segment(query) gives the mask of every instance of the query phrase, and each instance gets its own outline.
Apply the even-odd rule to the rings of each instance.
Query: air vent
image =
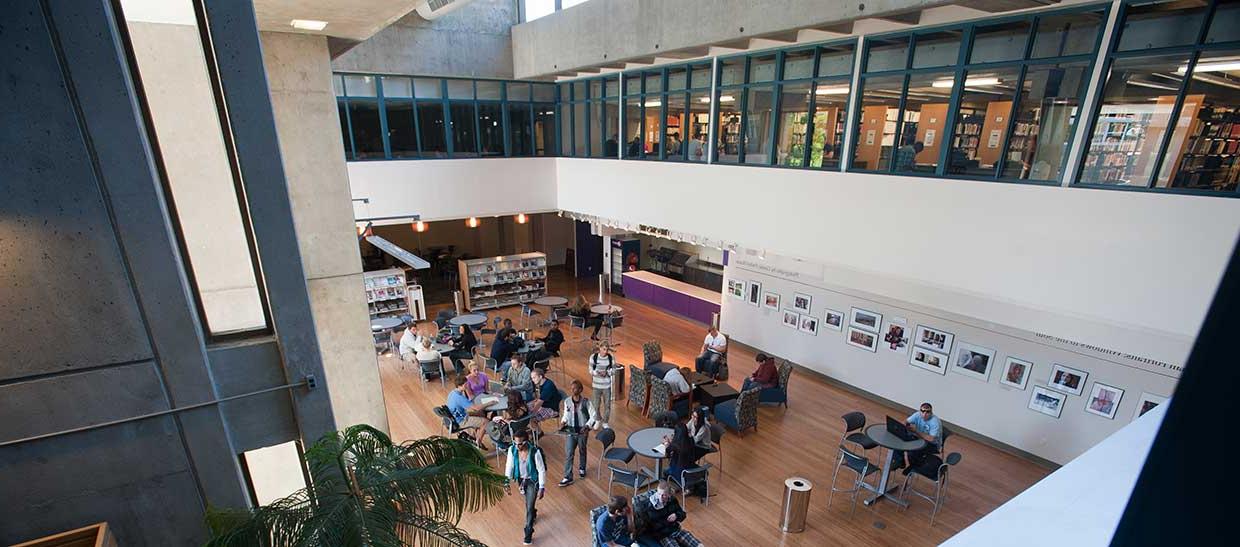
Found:
[[[420,0],[417,4],[415,9],[419,15],[425,19],[430,20],[436,19],[461,7],[473,1],[474,0]]]

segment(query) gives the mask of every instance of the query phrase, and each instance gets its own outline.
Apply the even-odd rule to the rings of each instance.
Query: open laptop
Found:
[[[900,438],[905,441],[912,441],[918,439],[919,437],[908,429],[901,421],[888,415],[886,418],[886,428],[888,432]]]

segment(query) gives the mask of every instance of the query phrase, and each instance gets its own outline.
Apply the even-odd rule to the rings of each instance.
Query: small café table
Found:
[[[464,314],[453,317],[447,322],[453,326],[467,325],[473,328],[477,328],[485,324],[487,320],[486,316],[482,314]]]
[[[662,473],[663,460],[667,457],[666,451],[655,451],[657,447],[662,444],[664,436],[671,436],[674,432],[672,428],[649,427],[635,431],[628,436],[627,441],[629,448],[639,455],[654,459],[655,463],[655,469],[652,473],[648,468],[643,467],[642,471],[652,480],[646,482],[642,486],[658,480]]]
[[[908,452],[919,450],[926,446],[926,441],[919,438],[907,441],[886,430],[886,423],[870,425],[865,430],[865,434],[875,441],[878,445],[888,449],[887,456],[882,468],[880,482],[877,488],[871,486],[862,482],[863,487],[876,493],[876,495],[864,501],[865,505],[869,506],[882,499],[887,499],[902,507],[907,507],[907,503],[896,497],[887,495],[896,487],[888,488],[890,473],[894,458],[894,451],[898,450]]]

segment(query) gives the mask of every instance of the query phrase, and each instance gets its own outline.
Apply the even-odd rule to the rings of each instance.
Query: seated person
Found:
[[[677,423],[674,427],[672,435],[663,437],[667,447],[666,452],[671,463],[666,472],[669,477],[678,480],[682,471],[695,467],[700,457],[695,447],[694,440],[685,423]]]
[[[673,368],[668,371],[662,379],[672,386],[673,396],[679,396],[688,394],[691,388],[686,379],[687,375],[691,372],[686,366],[679,369]]]
[[[432,348],[433,344],[432,339],[428,337],[424,337],[416,354],[416,359],[420,362],[438,362],[442,361],[442,355],[436,350]]]
[[[490,357],[499,365],[506,363],[514,354],[517,348],[512,339],[516,336],[510,332],[505,338],[497,335],[492,346]]]
[[[705,406],[699,406],[694,410],[692,415],[686,425],[688,434],[692,439],[694,447],[693,454],[693,458],[694,464],[704,456],[712,451],[714,447],[711,431],[711,425],[708,419],[709,412],[709,408]]]
[[[758,363],[758,367],[752,375],[744,380],[743,386],[741,392],[754,388],[765,389],[779,386],[779,378],[778,371],[775,365],[775,359],[763,353],[759,353],[755,358]]]
[[[676,497],[672,495],[670,482],[663,478],[654,491],[635,496],[634,509],[641,516],[635,516],[635,521],[639,522],[638,540],[648,539],[666,547],[699,547],[702,543],[689,532],[683,529],[682,524],[686,516]]]
[[[580,294],[569,309],[570,316],[582,318],[586,327],[593,326],[594,328],[591,338],[593,340],[598,340],[598,333],[603,324],[603,317],[590,311],[590,306],[585,299]]]
[[[517,391],[527,401],[533,398],[533,388],[531,374],[531,370],[525,366],[524,357],[520,354],[516,354],[504,369],[506,373],[503,385],[507,388]]]
[[[511,442],[509,423],[524,418],[529,414],[529,410],[522,398],[521,393],[509,389],[505,393],[508,405],[499,415],[495,416],[487,426],[488,434],[496,444],[506,444]]]
[[[560,393],[554,382],[547,378],[541,370],[533,369],[530,373],[531,381],[534,392],[534,398],[530,400],[528,405],[533,416],[532,421],[537,424],[543,420],[558,417],[561,399]]]
[[[719,364],[727,350],[727,340],[725,336],[720,333],[716,327],[712,326],[708,329],[701,349],[701,353],[695,362],[696,371],[713,377],[717,376],[718,372]]]
[[[565,340],[565,338],[560,328],[560,323],[558,319],[552,321],[551,327],[545,336],[537,339],[544,343],[544,350],[548,353],[554,356],[558,356],[560,348]]]
[[[469,374],[465,376],[466,382],[467,394],[471,400],[482,394],[488,393],[489,389],[489,377],[485,372],[481,371],[479,365],[475,362],[471,361],[469,365]]]
[[[594,525],[595,534],[599,542],[605,547],[612,546],[629,547],[634,544],[632,536],[631,524],[629,518],[631,514],[627,499],[622,496],[613,496],[607,507],[607,511],[600,514]]]
[[[403,332],[398,345],[398,352],[401,359],[407,362],[413,362],[416,358],[416,353],[421,346],[422,336],[419,331],[419,324],[415,322],[407,326]]]
[[[909,452],[907,465],[905,459],[905,452],[897,450],[893,451],[893,461],[891,469],[905,468],[903,474],[908,475],[912,469],[922,464],[927,457],[937,454],[940,450],[942,427],[940,419],[933,414],[932,405],[926,402],[921,404],[919,410],[908,417],[905,424],[909,431],[926,441],[926,446],[916,451]]]
[[[501,328],[497,332],[495,337],[497,340],[502,339],[506,339],[509,335],[513,335],[517,332],[513,327],[512,319],[504,318]]]
[[[452,340],[453,350],[447,355],[451,360],[455,370],[458,375],[462,374],[464,369],[463,359],[472,359],[475,347],[478,345],[478,341],[471,328],[467,325],[461,324],[458,333]]]
[[[476,429],[470,433],[474,438],[479,447],[486,450],[483,440],[485,435],[483,411],[480,407],[472,405],[471,399],[467,396],[466,380],[464,376],[456,376],[456,386],[448,395],[446,404],[459,428],[475,427]]]

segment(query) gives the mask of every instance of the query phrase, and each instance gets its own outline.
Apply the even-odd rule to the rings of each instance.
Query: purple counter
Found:
[[[720,312],[720,294],[689,284],[649,272],[640,271],[624,273],[622,282],[624,294],[626,298],[640,301],[695,320],[707,324],[711,322],[712,314]]]

